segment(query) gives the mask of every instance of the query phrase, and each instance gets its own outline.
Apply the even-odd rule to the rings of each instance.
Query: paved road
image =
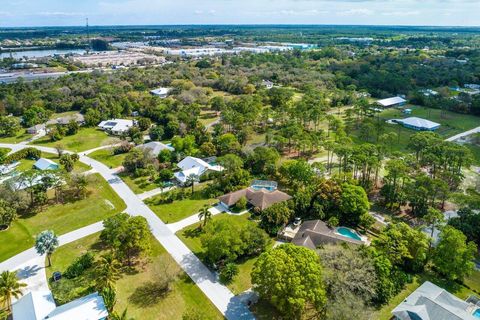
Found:
[[[253,315],[239,297],[235,297],[233,293],[225,286],[218,282],[217,278],[169,228],[155,214],[128,186],[105,165],[84,155],[80,155],[80,161],[90,166],[98,172],[106,180],[119,196],[123,199],[127,206],[126,212],[132,215],[139,215],[145,217],[149,224],[153,235],[212,302],[227,319],[237,320],[238,319],[255,319]],[[5,144],[0,144],[0,147],[10,148],[15,151],[26,147],[25,145]],[[55,148],[36,146],[32,146],[42,151],[49,153],[56,153]],[[16,270],[19,268],[13,267],[9,270]]]
[[[468,136],[475,133],[480,132],[480,127],[476,127],[476,128],[469,130],[451,137],[446,139],[446,141],[454,141],[466,136]]]

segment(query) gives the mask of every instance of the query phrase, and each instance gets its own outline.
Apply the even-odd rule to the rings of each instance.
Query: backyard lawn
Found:
[[[153,320],[160,319],[181,319],[185,311],[194,310],[201,313],[205,319],[222,319],[221,314],[187,275],[180,270],[178,279],[172,284],[172,290],[162,295],[152,291],[153,286],[157,273],[167,266],[176,267],[175,261],[155,239],[151,236],[151,249],[148,259],[137,266],[137,270],[124,272],[121,277],[116,283],[117,295],[117,302],[115,310],[120,313],[128,307],[128,316],[137,319]],[[95,234],[58,248],[52,257],[52,267],[47,269],[47,275],[49,279],[54,271],[64,272],[74,259],[87,252],[91,252],[97,257],[106,252],[99,240],[99,234]],[[83,275],[73,279],[63,279],[54,284],[49,283],[55,298],[64,302],[89,293],[89,287],[94,283],[95,275],[93,270],[89,269]]]
[[[102,220],[112,215],[123,211],[126,207],[123,201],[99,174],[89,175],[90,180],[88,189],[89,193],[86,199],[64,204],[51,205],[47,206],[40,212],[34,215],[26,217],[21,217],[13,223],[9,229],[0,232],[0,261],[3,261],[33,246],[34,242],[34,237],[40,232],[48,229],[53,230],[58,236]]]
[[[110,148],[107,149],[101,149],[89,154],[89,157],[101,162],[106,165],[112,168],[116,168],[122,165],[123,162],[125,158],[128,153],[119,154],[115,156]]]
[[[238,275],[234,277],[233,281],[226,286],[235,294],[239,294],[251,288],[252,287],[250,275],[254,264],[257,259],[257,257],[252,258],[237,262],[239,271]],[[200,238],[202,232],[198,229],[199,223],[190,226],[177,232],[177,236],[187,245],[194,254],[202,260],[204,260],[204,252],[202,248]],[[229,221],[235,225],[239,225],[246,223],[250,215],[248,214],[244,214],[240,216],[229,215],[224,213],[213,217],[212,220],[220,220],[224,219]]]
[[[33,144],[51,147],[54,147],[60,144],[64,149],[75,152],[79,152],[88,150],[105,145],[112,144],[118,142],[118,138],[112,137],[106,133],[102,131],[95,128],[81,128],[77,134],[70,136],[66,136],[61,140],[52,142],[48,136],[42,138],[33,142]]]
[[[201,210],[204,205],[208,205],[211,206],[219,202],[218,200],[211,198],[206,198],[202,196],[201,191],[196,191],[193,196],[193,197],[182,200],[175,200],[174,202],[166,204],[161,204],[158,202],[162,199],[163,195],[156,196],[146,200],[146,203],[150,208],[163,222],[167,223],[171,223],[176,222],[188,217],[197,213]]]

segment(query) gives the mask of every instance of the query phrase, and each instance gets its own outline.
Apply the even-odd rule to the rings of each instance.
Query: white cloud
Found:
[[[341,11],[337,13],[340,16],[355,16],[360,15],[367,16],[372,15],[376,12],[375,11],[368,9],[364,8],[361,8],[357,9],[350,9],[345,11]]]

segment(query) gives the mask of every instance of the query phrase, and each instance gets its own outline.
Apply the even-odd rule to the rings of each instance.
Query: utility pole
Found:
[[[89,31],[89,20],[87,16],[86,20],[86,24],[87,40],[88,44],[87,48],[87,52],[89,52],[91,48],[91,43]]]

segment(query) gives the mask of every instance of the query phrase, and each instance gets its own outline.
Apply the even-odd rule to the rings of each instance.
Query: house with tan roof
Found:
[[[218,198],[220,202],[224,207],[229,208],[233,206],[242,198],[246,198],[249,204],[260,209],[262,211],[268,208],[277,203],[289,200],[293,197],[281,191],[277,190],[268,190],[264,188],[258,189],[257,190],[252,187],[247,188],[243,189],[226,194]]]

